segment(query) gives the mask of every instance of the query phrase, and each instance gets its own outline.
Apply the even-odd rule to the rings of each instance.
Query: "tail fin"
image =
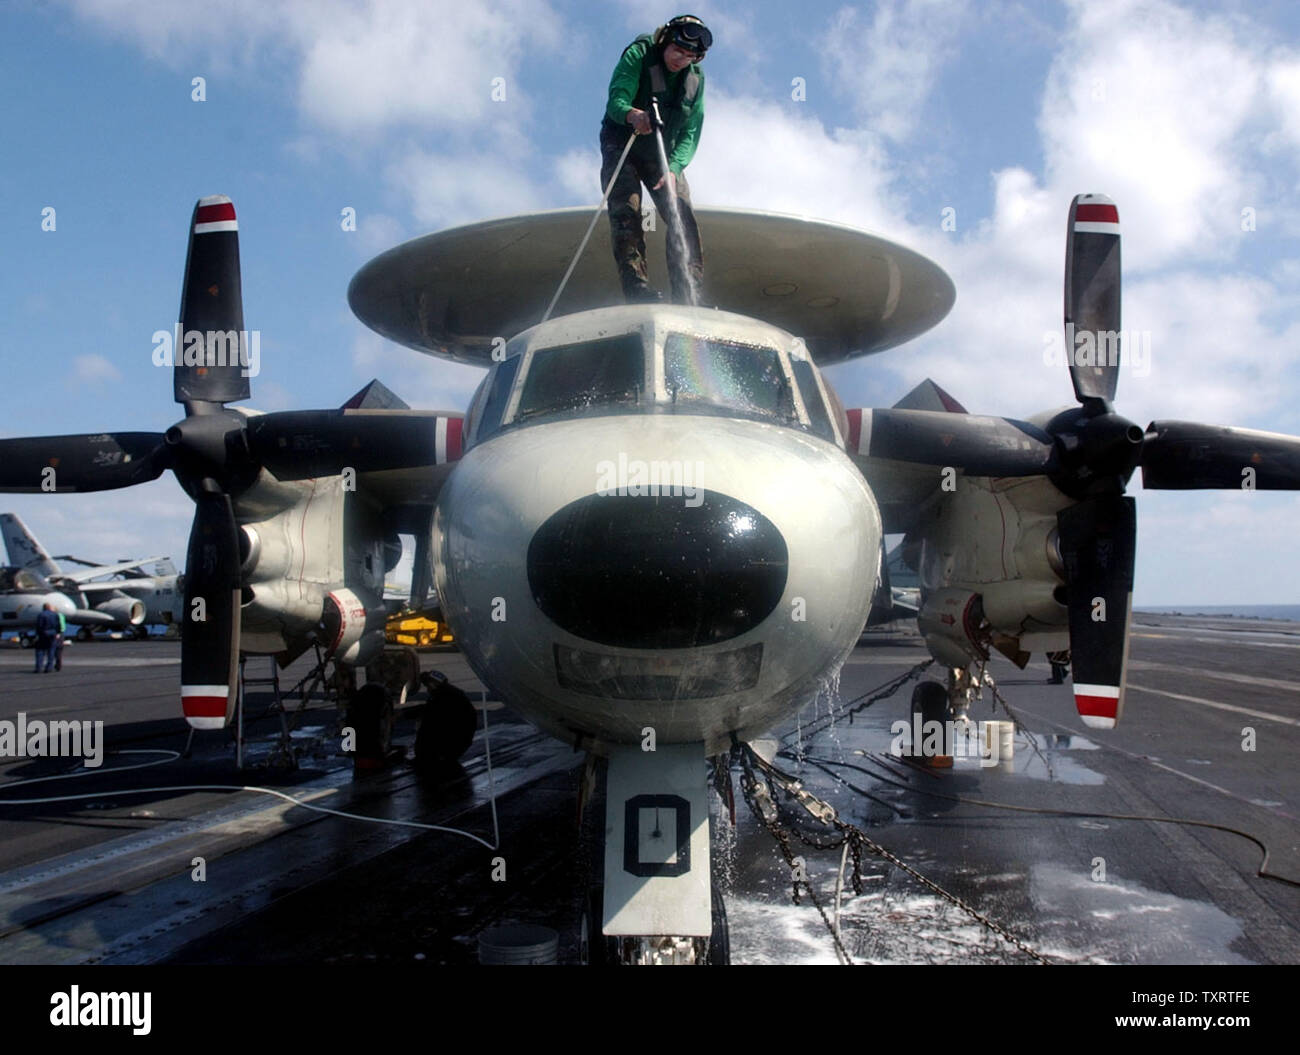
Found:
[[[0,515],[0,525],[10,564],[21,568],[33,570],[46,577],[60,574],[60,569],[40,543],[35,539],[17,514],[6,513]]]
[[[966,409],[954,398],[929,378],[927,378],[916,386],[894,405],[894,409],[906,409],[936,411],[955,413],[967,413]]]

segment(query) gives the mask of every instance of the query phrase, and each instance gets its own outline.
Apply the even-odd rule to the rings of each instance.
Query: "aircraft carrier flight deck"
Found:
[[[948,768],[898,757],[899,724],[909,722],[912,681],[847,718],[844,712],[928,659],[920,638],[901,629],[866,633],[823,698],[774,735],[774,764],[866,837],[855,855],[817,849],[787,829],[788,854],[745,803],[738,769],[717,782],[733,796],[711,791],[713,872],[723,896],[731,963],[928,963],[1235,964],[1300,962],[1300,623],[1137,614],[1133,622],[1126,709],[1117,730],[1097,733],[1080,724],[1067,685],[1052,685],[1041,659],[1020,670],[998,657],[989,667],[1003,704],[987,689],[968,717],[1015,722],[1012,759],[993,763],[965,742],[954,743]],[[457,651],[422,652],[419,660],[475,696],[480,729],[459,763],[430,774],[411,765],[418,695],[397,713],[387,765],[362,772],[340,748],[341,715],[324,700],[291,711],[293,768],[284,765],[278,715],[266,715],[266,694],[249,690],[243,770],[237,770],[231,730],[197,734],[186,759],[186,725],[177,712],[179,644],[151,641],[73,643],[58,674],[32,675],[32,654],[13,646],[0,649],[1,721],[103,720],[103,764],[94,770],[68,758],[0,758],[0,962],[12,964],[151,963],[478,963],[480,934],[501,924],[538,924],[558,932],[557,962],[578,963],[582,909],[595,868],[577,819],[586,756],[538,732],[489,698]],[[808,880],[798,905],[792,901],[792,855]],[[603,802],[589,802],[586,834],[603,817]],[[302,662],[280,676],[288,686],[306,669]]]

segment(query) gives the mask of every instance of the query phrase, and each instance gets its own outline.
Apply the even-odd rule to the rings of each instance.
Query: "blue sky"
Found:
[[[337,405],[374,375],[416,406],[463,409],[479,373],[395,347],[366,330],[346,309],[346,284],[367,258],[404,239],[463,222],[598,200],[596,134],[610,72],[623,44],[676,12],[639,3],[491,2],[291,3],[79,0],[17,3],[0,12],[0,82],[7,108],[0,162],[0,304],[7,376],[0,435],[164,428],[179,416],[167,372],[151,366],[152,334],[176,321],[189,211],[202,194],[230,194],[240,216],[246,324],[262,332],[262,369],[249,404],[267,410]],[[1160,1],[802,4],[771,2],[697,4],[717,39],[707,59],[707,123],[689,175],[695,202],[806,214],[874,230],[932,256],[955,280],[959,299],[947,321],[920,341],[829,372],[847,406],[888,405],[929,375],[974,411],[1023,417],[1070,401],[1065,368],[1044,363],[1045,340],[1060,327],[1064,218],[1073,193],[1098,190],[1116,199],[1124,226],[1124,325],[1149,341],[1149,369],[1123,368],[1117,408],[1136,421],[1181,418],[1300,434],[1300,16],[1291,3],[1175,3]],[[1265,493],[1143,493],[1134,479],[1140,512],[1136,604],[1300,603],[1300,497]],[[6,498],[53,551],[105,559],[159,552],[183,559],[192,507],[170,476],[127,492]],[[358,230],[341,230],[343,208],[356,209]],[[205,78],[206,101],[193,101],[192,78]],[[956,231],[941,230],[943,209],[955,209]],[[56,230],[42,231],[44,208],[55,208]],[[794,77],[805,80],[806,100],[791,98]],[[491,99],[496,77],[504,78],[505,100]]]

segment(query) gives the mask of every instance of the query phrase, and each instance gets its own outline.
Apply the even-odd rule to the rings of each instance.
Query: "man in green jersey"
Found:
[[[700,240],[683,171],[695,154],[703,121],[704,74],[698,65],[713,42],[711,33],[696,16],[680,15],[652,34],[642,35],[625,48],[611,78],[608,101],[600,132],[602,189],[607,186],[630,136],[637,137],[615,182],[608,201],[614,255],[625,297],[630,302],[658,301],[661,295],[648,285],[641,215],[641,183],[647,186],[663,223],[670,223],[670,196],[675,190],[682,227],[682,239],[668,237],[668,264],[673,302],[692,303],[691,288],[697,288],[703,273]],[[654,139],[651,110],[652,95],[658,101],[669,172],[663,173]]]

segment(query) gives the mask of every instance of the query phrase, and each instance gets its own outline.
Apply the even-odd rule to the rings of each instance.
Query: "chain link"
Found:
[[[851,881],[855,894],[862,894],[861,853],[863,847],[910,875],[928,889],[1040,964],[1048,966],[1051,962],[1001,925],[980,912],[960,897],[937,884],[872,839],[861,828],[840,819],[834,807],[805,790],[799,781],[767,762],[748,745],[737,742],[733,747],[733,756],[740,756],[742,793],[752,812],[774,838],[792,871],[792,891],[795,904],[801,904],[799,888],[802,882],[836,946],[837,953],[850,965],[853,961],[822,906],[809,879],[800,879],[790,835],[811,848],[822,850],[842,847],[847,841],[853,863]],[[819,839],[802,829],[788,808],[783,814],[777,795],[778,790],[821,825],[835,828],[838,836]],[[905,677],[897,680],[894,691],[906,681]],[[908,675],[913,676],[928,663]]]

